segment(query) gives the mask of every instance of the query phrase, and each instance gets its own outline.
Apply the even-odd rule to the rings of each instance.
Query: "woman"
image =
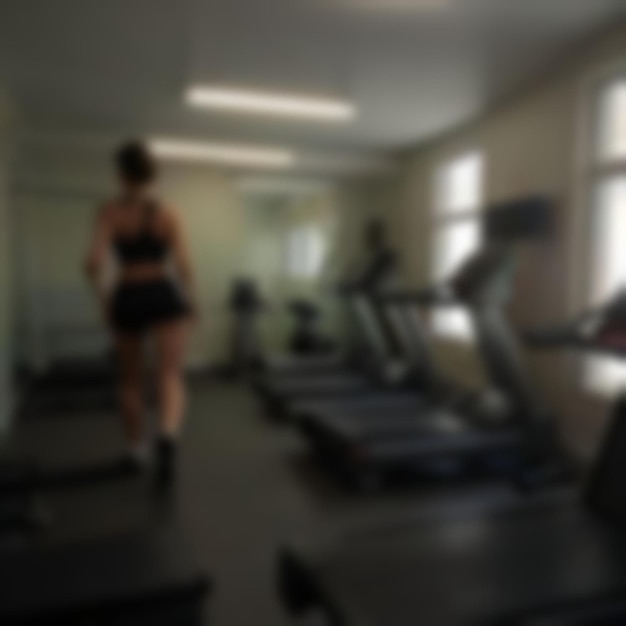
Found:
[[[182,370],[186,339],[194,300],[189,257],[179,218],[168,208],[157,201],[151,190],[156,177],[156,164],[148,149],[139,142],[129,142],[121,147],[116,154],[117,169],[121,186],[121,196],[106,205],[99,213],[86,263],[86,270],[99,298],[107,323],[112,327],[121,368],[120,399],[126,439],[129,446],[128,462],[134,469],[144,469],[148,460],[148,450],[145,437],[143,367],[145,339],[150,337],[155,347],[160,431],[155,451],[157,479],[162,483],[169,483],[174,477],[178,436],[185,411],[186,398]],[[116,256],[118,268],[116,283],[111,290],[106,287],[106,262],[111,252]],[[170,269],[175,269],[178,280],[172,278]]]

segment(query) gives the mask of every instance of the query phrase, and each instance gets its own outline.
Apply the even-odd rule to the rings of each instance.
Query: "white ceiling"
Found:
[[[0,82],[8,84],[39,126],[66,124],[88,130],[164,134],[299,146],[320,150],[374,151],[404,147],[463,122],[540,72],[544,66],[596,31],[618,18],[626,0],[185,0],[1,0],[0,5]],[[343,126],[238,117],[188,110],[181,101],[184,88],[191,82],[218,82],[274,88],[278,90],[336,94],[354,100],[361,111],[357,121]],[[447,2],[447,9],[423,6]]]

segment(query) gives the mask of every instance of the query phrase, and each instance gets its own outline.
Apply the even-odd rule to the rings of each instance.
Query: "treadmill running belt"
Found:
[[[191,626],[200,623],[203,598],[209,587],[207,579],[195,564],[181,538],[176,533],[162,531],[151,533],[131,533],[73,544],[20,548],[3,553],[0,562],[0,623],[7,624],[105,624],[109,626],[182,624]]]
[[[279,581],[280,589],[287,606],[302,608],[302,602],[319,606],[335,617],[337,624],[349,626],[403,626],[451,624],[517,623],[520,618],[553,617],[573,606],[601,606],[609,598],[623,598],[626,593],[626,538],[618,529],[613,530],[575,505],[550,511],[541,510],[470,520],[445,521],[438,525],[426,524],[339,536],[323,546],[286,549],[282,554]]]
[[[522,443],[522,436],[515,426],[504,424],[480,426],[467,418],[463,418],[448,412],[436,411],[427,411],[422,417],[418,414],[392,415],[381,419],[381,415],[364,415],[359,417],[349,415],[319,414],[316,419],[306,423],[310,433],[316,432],[320,437],[331,438],[349,446],[365,447],[369,453],[388,451],[411,451],[416,455],[421,455],[489,450],[500,447],[517,446]]]
[[[281,396],[314,395],[321,390],[322,393],[337,390],[341,391],[346,388],[358,387],[359,388],[372,388],[366,379],[358,375],[346,374],[340,375],[329,375],[298,379],[277,381],[275,385],[271,385],[271,392]]]

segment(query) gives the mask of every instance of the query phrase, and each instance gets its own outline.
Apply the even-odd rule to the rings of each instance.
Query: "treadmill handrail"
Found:
[[[624,298],[624,290],[620,290],[613,298],[606,303],[595,307],[582,313],[567,323],[553,326],[534,329],[527,329],[522,331],[522,335],[527,343],[537,348],[569,348],[591,351],[617,357],[626,357],[624,347],[602,341],[602,329],[612,322],[617,323],[621,328],[626,322],[622,316],[616,317],[613,310],[620,305]]]
[[[457,298],[456,299],[454,292],[447,287],[439,286],[424,288],[425,289],[412,290],[376,292],[373,296],[374,299],[382,303],[403,304],[412,304],[424,306],[457,306],[463,303]]]

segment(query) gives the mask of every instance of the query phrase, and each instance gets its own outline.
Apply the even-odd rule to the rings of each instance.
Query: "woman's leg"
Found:
[[[155,343],[157,359],[157,374],[160,428],[161,434],[172,439],[176,438],[181,428],[186,406],[186,393],[183,375],[183,364],[188,332],[188,321],[177,321],[158,326],[155,331]]]
[[[120,379],[119,396],[121,405],[125,437],[131,452],[138,452],[145,443],[144,438],[144,395],[142,357],[142,341],[140,337],[130,334],[123,334],[119,333],[116,337],[116,346],[120,364]]]
[[[157,358],[157,375],[158,395],[160,411],[160,435],[157,446],[157,478],[160,484],[167,486],[172,483],[176,473],[177,439],[182,423],[186,407],[186,393],[183,375],[183,361],[189,324],[185,321],[177,321],[158,326],[155,331],[155,343]]]

